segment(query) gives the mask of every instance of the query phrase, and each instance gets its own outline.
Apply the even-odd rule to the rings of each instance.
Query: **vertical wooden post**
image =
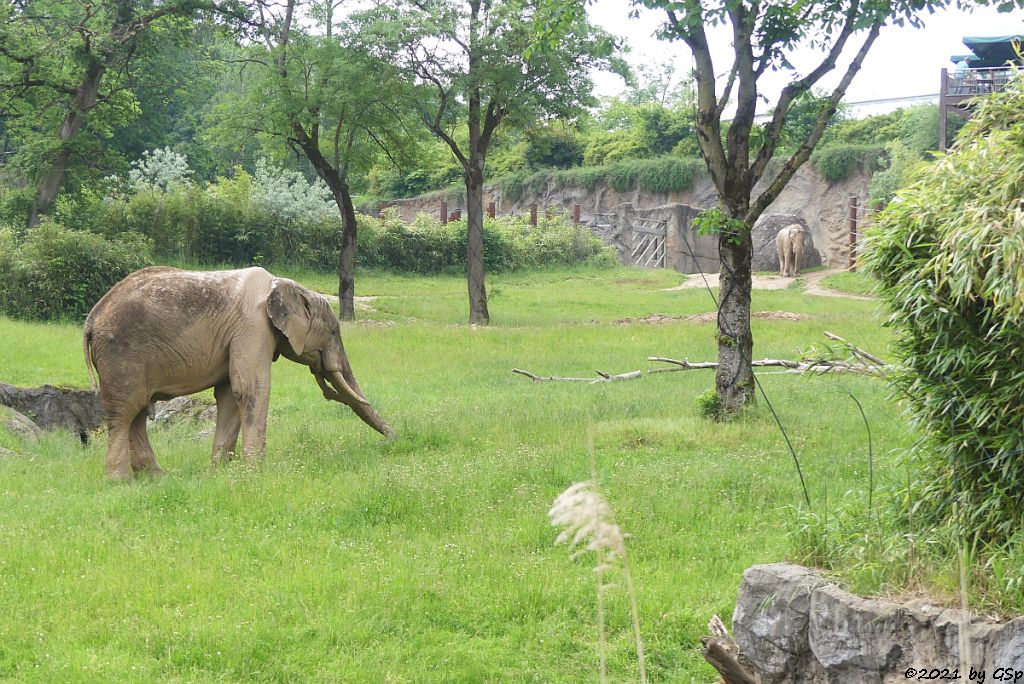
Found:
[[[538,220],[538,207],[536,203],[530,205],[530,226],[537,226]]]
[[[947,91],[949,87],[947,69],[942,67],[941,74],[939,100],[938,144],[940,152],[946,152],[947,121]]]
[[[488,204],[487,209],[487,216],[492,219],[494,219],[496,214],[496,203],[492,201]]]
[[[574,204],[572,214],[572,222],[578,225],[581,221],[581,204]]]
[[[440,202],[440,220],[442,224],[448,224],[448,208],[446,202]]]
[[[856,263],[856,245],[858,229],[858,197],[852,194],[849,199],[849,258],[848,271],[854,271]]]

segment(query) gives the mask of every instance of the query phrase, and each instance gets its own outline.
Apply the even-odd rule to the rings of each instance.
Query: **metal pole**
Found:
[[[939,115],[938,138],[939,152],[946,152],[947,118],[947,102],[946,100],[948,87],[948,76],[946,68],[941,68],[941,74],[939,100]]]

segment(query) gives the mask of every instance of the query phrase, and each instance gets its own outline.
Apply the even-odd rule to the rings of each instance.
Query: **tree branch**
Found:
[[[860,9],[859,0],[854,0],[846,16],[843,28],[830,49],[819,65],[806,76],[787,85],[780,94],[779,100],[774,109],[772,120],[766,128],[764,142],[749,172],[751,187],[759,180],[776,150],[781,137],[786,117],[792,103],[798,96],[807,91],[825,75],[834,68],[849,39],[854,32]],[[762,57],[764,67],[770,60],[770,51],[766,49],[766,53]],[[880,22],[875,23],[880,26]]]
[[[871,27],[868,35],[840,82],[829,97],[827,106],[823,107],[808,138],[785,164],[768,188],[753,202],[743,221],[751,225],[779,195],[802,164],[806,162],[825,129],[828,122],[835,113],[849,86],[879,34],[884,20],[878,20]],[[761,168],[763,173],[764,164]]]

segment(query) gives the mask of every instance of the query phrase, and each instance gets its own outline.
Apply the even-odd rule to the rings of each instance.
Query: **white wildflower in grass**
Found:
[[[548,514],[553,525],[562,529],[555,541],[556,544],[568,543],[574,558],[591,551],[595,554],[595,572],[597,576],[599,637],[599,681],[606,682],[606,644],[604,594],[613,586],[605,581],[605,574],[618,568],[622,571],[631,604],[632,616],[640,682],[646,682],[644,653],[640,630],[638,609],[634,587],[626,555],[625,536],[615,522],[613,511],[600,492],[594,479],[574,484],[556,498]]]

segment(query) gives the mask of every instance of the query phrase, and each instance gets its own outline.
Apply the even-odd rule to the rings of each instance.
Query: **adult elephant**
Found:
[[[781,229],[776,236],[776,247],[780,265],[780,276],[794,276],[799,275],[800,267],[807,231],[801,224],[792,224]]]
[[[214,464],[234,451],[241,430],[244,457],[255,460],[265,451],[272,364],[280,355],[309,367],[326,398],[346,404],[366,423],[386,436],[394,436],[394,429],[376,413],[358,386],[343,347],[339,324],[326,299],[290,280],[275,277],[262,268],[197,273],[167,267],[151,267],[134,272],[118,283],[95,305],[85,321],[83,341],[87,366],[98,375],[101,404],[110,430],[105,464],[108,477],[115,480],[129,480],[135,472],[161,473],[149,443],[145,424],[150,403],[213,388],[218,410],[212,457]]]

